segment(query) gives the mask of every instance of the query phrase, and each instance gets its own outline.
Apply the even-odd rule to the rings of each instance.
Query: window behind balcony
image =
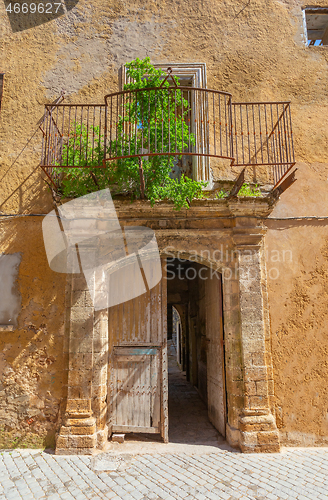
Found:
[[[189,64],[187,63],[161,63],[153,65],[157,68],[161,68],[165,72],[169,66],[173,71],[173,75],[179,79],[179,85],[183,87],[198,88],[206,88],[206,65],[202,63]],[[196,180],[201,180],[210,181],[210,161],[208,157],[196,156],[186,156],[176,160],[172,173],[172,178],[178,178],[183,174]],[[209,138],[201,136],[200,129],[194,124],[203,122],[208,119],[203,115],[206,114],[206,107],[201,94],[186,90],[183,92],[183,96],[188,102],[190,110],[188,117],[193,127],[192,131],[198,144],[207,144]],[[123,90],[125,84],[130,83],[126,74],[126,68],[123,66],[120,73],[120,90]],[[193,146],[189,147],[188,152],[193,152]]]

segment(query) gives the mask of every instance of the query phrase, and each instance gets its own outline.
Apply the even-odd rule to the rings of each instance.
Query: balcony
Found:
[[[46,105],[42,129],[43,137],[41,167],[56,188],[61,183],[57,168],[103,168],[110,162],[121,162],[130,158],[137,158],[141,166],[143,159],[174,156],[182,169],[190,175],[193,179],[211,182],[210,168],[214,169],[223,180],[229,171],[237,174],[250,167],[261,173],[268,184],[275,188],[295,164],[290,102],[233,102],[231,94],[215,90],[178,86],[173,78],[174,86],[122,91],[105,96],[105,104],[65,104],[61,101],[54,105]]]

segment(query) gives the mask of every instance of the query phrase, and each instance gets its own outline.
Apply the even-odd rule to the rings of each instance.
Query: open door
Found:
[[[214,273],[210,279],[206,280],[205,290],[206,302],[206,322],[207,328],[206,332],[207,348],[207,395],[208,413],[209,419],[222,436],[225,436],[226,408],[225,386],[224,367],[223,325],[222,306],[222,291],[221,276]]]
[[[168,393],[167,370],[167,335],[166,318],[167,300],[165,266],[162,260],[162,280],[153,288],[141,296],[109,309],[109,385],[108,389],[109,399],[109,426],[110,432],[137,433],[160,433],[165,443],[168,441]]]

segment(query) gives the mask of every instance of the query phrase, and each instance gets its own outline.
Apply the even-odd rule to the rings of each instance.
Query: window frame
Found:
[[[182,79],[191,80],[191,87],[207,89],[206,63],[187,63],[167,62],[165,63],[153,63],[154,67],[165,71],[170,67],[173,69],[172,74]],[[194,180],[201,181],[206,181],[207,185],[206,189],[211,189],[213,183],[210,168],[210,157],[192,156],[192,175]],[[198,95],[195,100],[191,104],[191,108],[192,117],[200,122],[205,119],[208,114],[207,105],[205,101]],[[119,90],[122,91],[127,83],[126,65],[122,65],[119,74]],[[196,141],[200,141],[197,129],[195,129],[194,132]]]

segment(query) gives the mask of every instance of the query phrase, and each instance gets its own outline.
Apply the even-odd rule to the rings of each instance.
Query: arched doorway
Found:
[[[167,319],[168,328],[169,382],[169,437],[181,435],[182,440],[187,428],[186,421],[191,428],[195,424],[195,430],[201,421],[203,427],[209,429],[206,413],[209,420],[222,436],[225,436],[226,418],[226,406],[222,298],[222,289],[221,274],[203,264],[175,258],[169,258],[166,265],[168,314]],[[197,401],[200,397],[202,404]],[[177,429],[181,423],[181,430]],[[184,397],[187,391],[189,396]]]
[[[270,325],[268,312],[264,241],[265,230],[259,221],[269,210],[267,200],[252,203],[232,200],[223,205],[214,200],[203,205],[196,205],[177,215],[166,204],[153,207],[149,218],[149,207],[141,203],[140,210],[125,203],[118,205],[120,221],[129,225],[146,224],[155,229],[158,246],[164,268],[167,258],[187,259],[190,279],[197,263],[203,265],[202,276],[220,270],[222,277],[225,344],[225,377],[227,398],[226,438],[230,445],[238,447],[243,451],[279,451],[279,434],[275,420],[275,402],[273,372],[270,344]],[[56,454],[78,449],[82,452],[90,452],[104,443],[114,432],[133,432],[160,434],[164,441],[168,441],[167,344],[167,283],[165,270],[162,280],[153,289],[132,301],[99,311],[91,307],[84,277],[71,275],[67,286],[69,313],[67,317],[67,360],[68,374],[66,410],[57,441]],[[199,352],[199,337],[188,332],[188,341],[182,361],[190,379],[207,397],[208,414],[218,429],[224,422],[224,396],[219,408],[210,402],[218,402],[217,394],[223,394],[224,377],[216,381],[218,359],[222,363],[223,339],[215,333],[222,320],[217,300],[205,300],[205,335],[201,335],[201,341],[207,343],[206,366]],[[191,294],[205,287],[205,296],[211,298],[220,296],[218,280],[202,280],[199,287],[191,285]],[[188,310],[188,323],[192,324],[195,297]],[[177,301],[170,298],[170,303],[178,307]],[[82,292],[83,301],[78,300]],[[222,346],[216,341],[222,339]]]

